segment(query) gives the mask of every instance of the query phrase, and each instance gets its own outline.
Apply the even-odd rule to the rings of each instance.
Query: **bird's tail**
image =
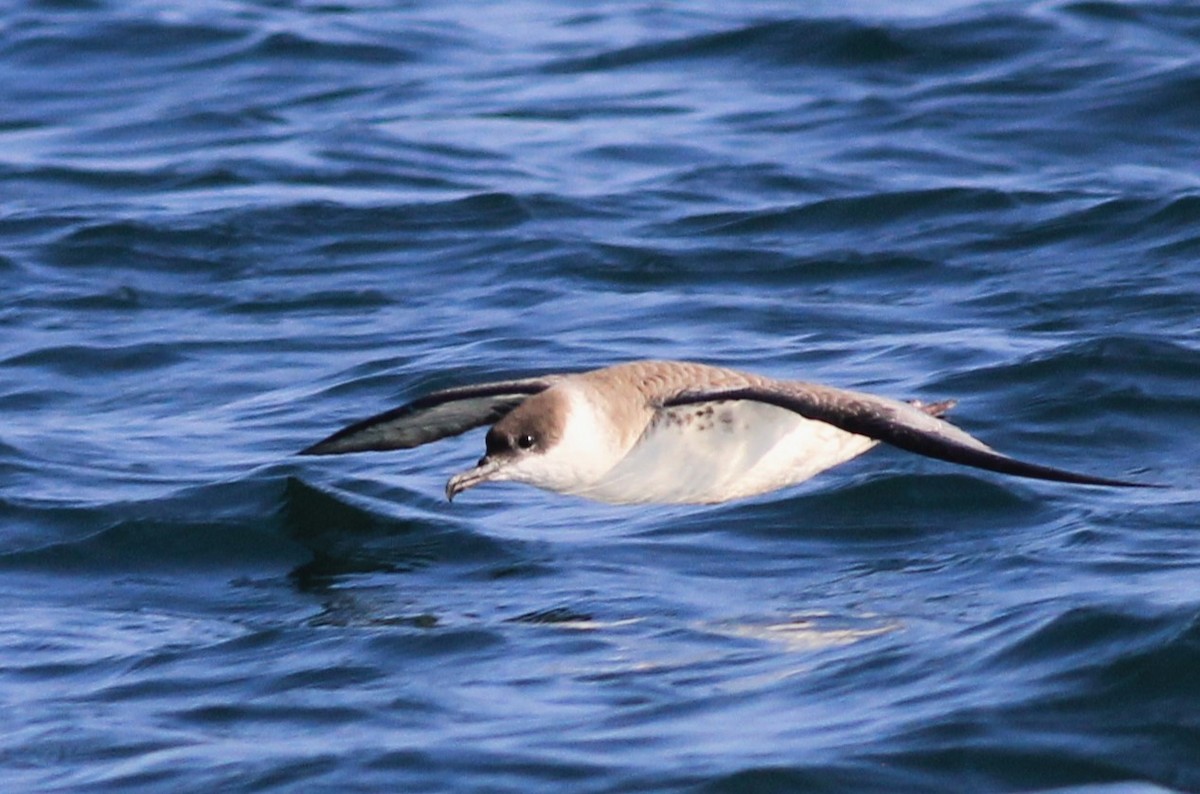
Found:
[[[918,400],[909,401],[909,404],[934,417],[941,417],[950,410],[956,406],[957,401],[951,399],[928,404]]]

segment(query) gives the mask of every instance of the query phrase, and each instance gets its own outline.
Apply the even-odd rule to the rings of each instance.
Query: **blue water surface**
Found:
[[[466,791],[511,792],[1200,792],[1200,6],[1190,2],[381,2],[31,0],[11,4],[0,19],[0,749],[3,791],[103,792]],[[1104,489],[1015,480],[883,449],[793,489],[715,508],[608,507],[509,484],[476,489],[447,505],[442,486],[483,451],[479,432],[408,452],[311,460],[293,454],[341,425],[440,387],[647,357],[692,359],[907,398],[959,400],[953,420],[1000,450],[1055,466],[1167,484],[1156,490]]]

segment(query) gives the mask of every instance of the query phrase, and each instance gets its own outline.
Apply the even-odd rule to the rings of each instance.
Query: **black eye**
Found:
[[[523,434],[517,438],[517,446],[522,449],[528,449],[534,446],[535,440],[531,434]]]

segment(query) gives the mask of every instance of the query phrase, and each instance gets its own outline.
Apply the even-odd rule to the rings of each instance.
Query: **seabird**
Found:
[[[485,454],[472,469],[454,475],[445,486],[447,499],[487,481],[513,481],[609,503],[717,503],[751,496],[800,483],[829,468],[858,456],[881,442],[932,458],[1016,476],[1088,485],[1140,487],[1147,484],[1092,476],[1018,460],[1000,453],[940,418],[955,402],[913,403],[801,381],[779,380],[725,368],[679,361],[637,361],[579,373],[563,373],[440,390],[353,424],[300,452],[306,456],[412,448],[489,424]]]

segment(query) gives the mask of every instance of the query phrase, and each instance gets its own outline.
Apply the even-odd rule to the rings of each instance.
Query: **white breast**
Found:
[[[747,400],[693,405],[659,412],[636,444],[616,465],[589,483],[578,483],[567,492],[609,503],[709,503],[750,496],[807,480],[820,472],[869,450],[876,442],[800,416],[780,408]]]

